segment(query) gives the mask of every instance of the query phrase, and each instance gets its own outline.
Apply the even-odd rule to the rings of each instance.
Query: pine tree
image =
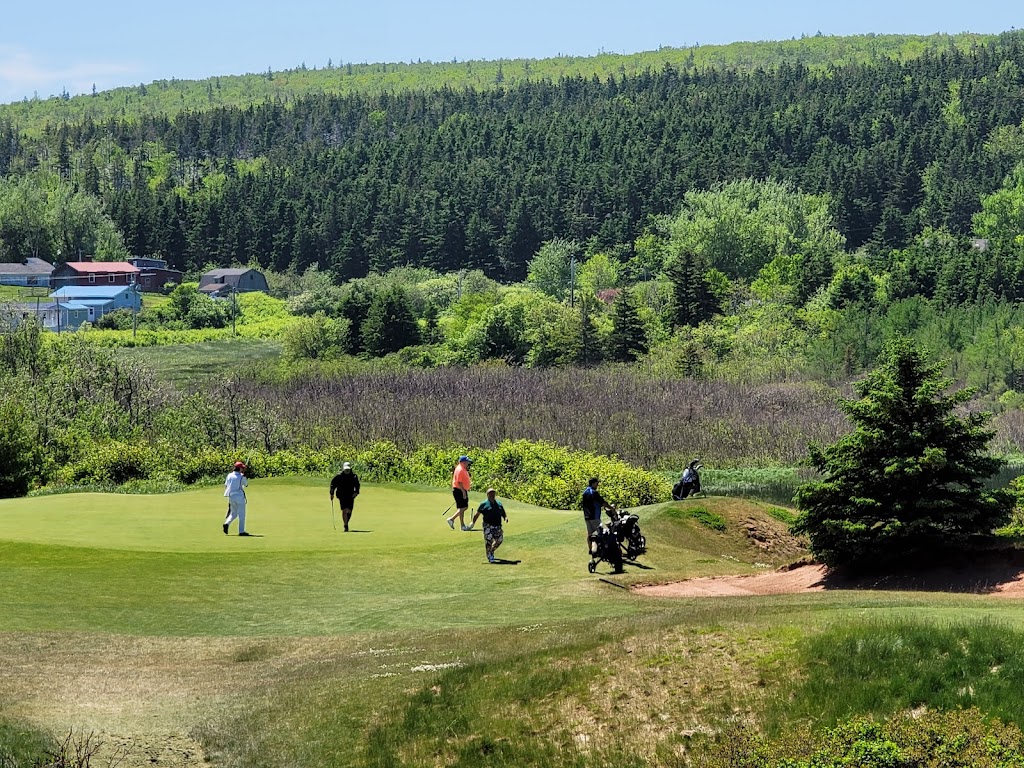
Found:
[[[813,554],[827,565],[872,570],[896,564],[926,564],[986,541],[994,529],[1007,522],[1013,503],[1007,491],[985,491],[982,482],[998,470],[1003,462],[985,452],[994,433],[986,427],[990,414],[956,414],[957,408],[971,397],[970,389],[944,394],[950,382],[940,377],[941,365],[927,361],[925,354],[909,339],[899,339],[888,344],[877,368],[855,387],[860,399],[843,401],[840,406],[855,426],[854,431],[824,449],[811,446],[810,461],[825,479],[807,484],[797,490],[796,503],[802,513],[794,530],[809,536]]]
[[[361,330],[362,341],[365,353],[374,356],[382,356],[419,343],[419,329],[408,298],[404,290],[396,286],[379,293],[374,297]]]
[[[694,254],[683,250],[666,269],[672,288],[672,302],[670,309],[672,324],[677,327],[689,326],[694,327],[708,319],[721,310],[718,299],[711,290],[711,286],[706,277],[707,267],[703,259]]]
[[[612,309],[613,315],[613,326],[608,341],[609,358],[617,362],[632,362],[648,351],[646,330],[637,308],[637,304],[632,292],[628,290],[622,290],[615,299]]]
[[[364,349],[362,331],[363,325],[368,315],[374,296],[359,286],[355,284],[342,300],[339,307],[339,314],[349,321],[349,332],[347,344],[347,351],[353,355],[359,355]]]

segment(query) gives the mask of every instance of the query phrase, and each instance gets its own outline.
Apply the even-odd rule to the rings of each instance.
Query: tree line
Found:
[[[927,228],[968,235],[983,195],[992,194],[1024,154],[1023,46],[1021,33],[1007,33],[968,51],[948,47],[907,61],[887,60],[815,70],[791,63],[754,71],[665,69],[605,78],[569,77],[485,90],[448,88],[375,94],[311,95],[285,105],[276,103],[51,126],[35,139],[0,121],[0,171],[17,176],[54,175],[100,202],[132,254],[163,256],[176,268],[255,261],[275,271],[317,265],[340,281],[407,264],[440,270],[479,269],[499,280],[520,280],[542,244],[560,236],[630,258],[653,216],[673,213],[687,193],[744,178],[773,178],[832,201],[837,228],[850,248],[865,246],[878,254],[906,248]]]

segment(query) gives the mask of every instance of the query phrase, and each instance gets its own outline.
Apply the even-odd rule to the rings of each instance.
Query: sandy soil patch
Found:
[[[870,577],[853,577],[841,571],[831,571],[820,565],[807,565],[752,575],[696,578],[674,583],[638,586],[633,590],[642,595],[657,597],[709,597],[793,594],[837,590],[872,590],[941,592],[1016,597],[1024,597],[1024,553],[1000,553],[968,563],[940,567],[918,572],[899,573]]]

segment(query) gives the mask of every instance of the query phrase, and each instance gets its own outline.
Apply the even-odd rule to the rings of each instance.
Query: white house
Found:
[[[61,288],[50,294],[50,299],[57,305],[53,309],[52,326],[48,320],[43,322],[47,327],[56,327],[59,318],[63,329],[72,330],[85,321],[95,322],[107,313],[119,309],[128,309],[137,312],[141,307],[141,300],[138,291],[129,286],[122,285],[98,286],[81,286],[74,285]],[[85,308],[87,316],[75,325],[64,325],[64,322],[70,322],[82,316],[80,312],[69,315],[61,309],[60,304],[73,305],[76,309]]]

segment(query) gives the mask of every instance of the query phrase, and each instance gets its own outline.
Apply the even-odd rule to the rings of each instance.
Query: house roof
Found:
[[[219,277],[236,276],[240,276],[254,270],[247,268],[220,268],[206,272],[203,276]]]
[[[110,286],[65,286],[51,293],[51,298],[88,300],[112,299],[132,289],[128,286],[123,286],[112,285]]]
[[[126,273],[135,274],[141,271],[139,268],[127,262],[66,262],[64,266],[77,272],[85,274],[92,273]]]
[[[4,263],[0,263],[0,274],[29,275],[49,275],[53,270],[53,265],[41,259],[35,258],[29,258],[22,262]]]
[[[233,290],[233,286],[226,283],[209,283],[199,287],[198,290],[204,293],[213,293],[226,290]]]

